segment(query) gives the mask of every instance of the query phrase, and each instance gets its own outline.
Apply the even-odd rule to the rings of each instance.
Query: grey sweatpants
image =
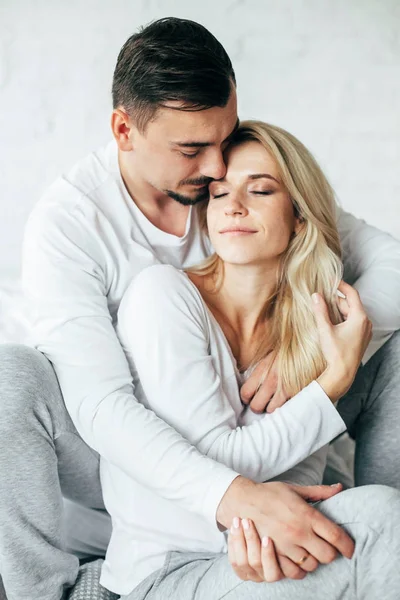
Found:
[[[320,504],[319,509],[332,520],[342,524],[356,542],[356,550],[351,560],[340,557],[328,565],[323,565],[300,581],[287,579],[274,583],[262,583],[244,582],[235,575],[226,554],[204,554],[171,552],[167,555],[163,568],[151,575],[123,600],[295,600],[379,600],[398,600],[400,596],[400,491],[384,486],[375,485],[350,489]]]
[[[104,509],[99,478],[99,456],[85,444],[78,434],[65,408],[55,374],[50,364],[40,353],[24,346],[2,345],[0,349],[0,570],[9,600],[60,600],[65,589],[74,583],[78,570],[78,558],[69,551],[74,549],[82,553],[89,551],[95,555],[104,554],[110,532],[110,521]],[[356,484],[380,483],[400,488],[400,367],[400,334],[396,333],[360,371],[348,395],[339,402],[339,409],[357,443],[355,471]],[[83,507],[77,512],[73,510],[74,504],[69,503],[66,520],[63,501],[63,496]],[[92,515],[94,525],[90,534],[88,530]]]

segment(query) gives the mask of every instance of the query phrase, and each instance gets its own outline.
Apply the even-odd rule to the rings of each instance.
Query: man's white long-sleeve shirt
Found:
[[[54,366],[67,407],[78,430],[86,442],[125,473],[167,499],[179,502],[181,506],[202,516],[214,524],[216,509],[226,490],[237,475],[235,471],[204,456],[169,426],[135,400],[130,369],[114,329],[119,304],[130,282],[143,268],[164,262],[180,268],[197,263],[210,253],[208,239],[200,231],[195,207],[190,212],[185,233],[182,239],[161,231],[149,222],[130,197],[120,175],[116,146],[113,141],[106,147],[88,156],[67,174],[56,181],[36,206],[27,224],[23,250],[23,286],[32,310],[32,343],[50,359]],[[357,286],[376,329],[370,354],[386,341],[392,332],[400,326],[400,243],[386,234],[339,210],[338,222],[343,244],[346,279]]]

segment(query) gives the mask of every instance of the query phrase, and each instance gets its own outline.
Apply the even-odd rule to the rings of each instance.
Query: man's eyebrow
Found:
[[[272,180],[279,184],[280,184],[279,180],[272,176],[272,175],[265,173],[259,173],[255,174],[252,174],[248,175],[248,179],[253,180],[255,180],[265,178]],[[223,177],[223,178],[216,180],[213,181],[216,183],[225,182],[227,177]]]
[[[172,142],[172,144],[181,147],[187,147],[198,148],[207,147],[215,145],[214,143],[210,142],[190,141],[186,141],[188,142]],[[239,118],[237,120],[234,128],[228,136],[223,142],[224,143],[230,140],[230,139],[238,129],[240,123]]]

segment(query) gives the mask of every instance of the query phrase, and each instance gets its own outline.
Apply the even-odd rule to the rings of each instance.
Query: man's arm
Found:
[[[363,304],[369,317],[373,324],[373,337],[363,358],[364,363],[387,341],[394,332],[400,328],[400,242],[388,234],[368,224],[337,206],[337,224],[342,244],[344,265],[344,279],[358,290]]]
[[[51,361],[56,372],[67,408],[79,432],[88,444],[130,476],[165,497],[215,522],[215,514],[221,498],[237,475],[225,466],[203,456],[174,430],[137,402],[134,396],[130,370],[114,330],[107,303],[105,254],[108,247],[100,247],[98,239],[91,234],[93,230],[100,231],[100,240],[106,240],[110,233],[106,228],[110,225],[97,213],[81,215],[80,209],[73,205],[67,210],[54,203],[50,206],[38,207],[28,222],[25,237],[23,256],[23,285],[32,310],[34,343]]]

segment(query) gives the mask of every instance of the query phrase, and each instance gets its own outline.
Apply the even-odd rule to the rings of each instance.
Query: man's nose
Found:
[[[226,173],[226,166],[223,157],[222,152],[217,153],[209,156],[206,161],[205,160],[201,166],[201,171],[202,175],[211,179],[217,180],[223,178]]]

